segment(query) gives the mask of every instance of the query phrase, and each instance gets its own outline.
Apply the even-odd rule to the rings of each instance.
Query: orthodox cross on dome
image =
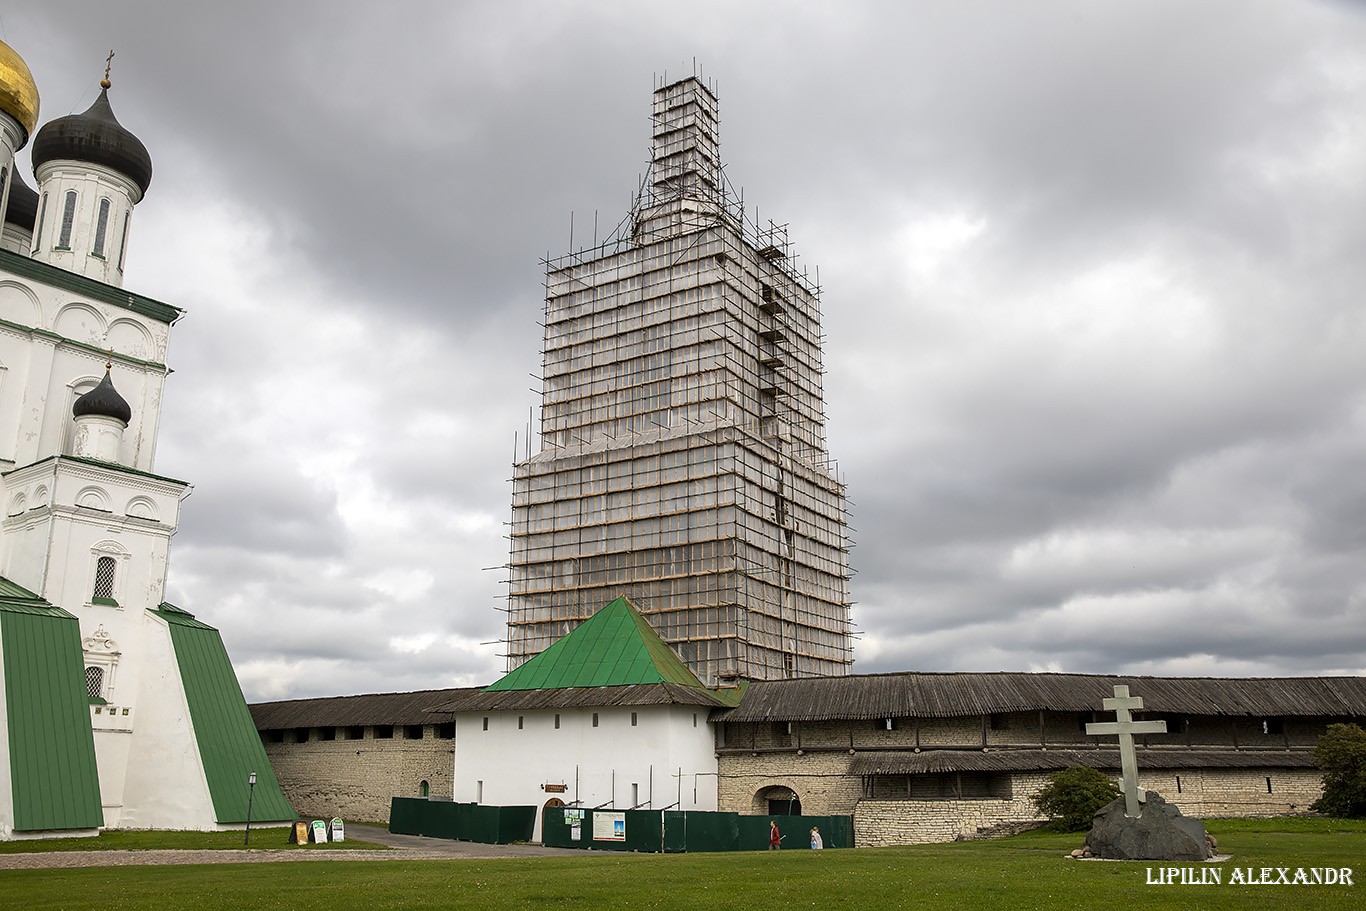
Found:
[[[111,49],[106,60],[106,68],[104,76],[100,84],[105,89],[109,88],[112,84],[109,79],[112,62],[112,58],[116,53]]]
[[[1135,817],[1140,816],[1139,804],[1142,798],[1137,782],[1137,766],[1133,738],[1133,734],[1166,733],[1166,721],[1133,721],[1131,715],[1131,710],[1144,708],[1142,697],[1130,696],[1128,685],[1114,685],[1114,698],[1103,699],[1103,709],[1116,711],[1116,722],[1086,723],[1086,733],[1093,735],[1118,735],[1122,774],[1121,785],[1125,796],[1126,816]]]

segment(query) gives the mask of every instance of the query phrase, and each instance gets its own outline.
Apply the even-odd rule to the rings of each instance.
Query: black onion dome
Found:
[[[17,169],[11,175],[9,195],[4,216],[4,221],[15,225],[31,233],[34,229],[39,199],[38,194],[24,183]]]
[[[36,135],[31,152],[31,161],[35,169],[49,161],[68,159],[106,166],[130,178],[145,194],[152,178],[152,161],[143,143],[117,121],[110,106],[106,88],[102,88],[99,96],[87,111],[55,119],[42,127]]]
[[[106,375],[97,386],[77,399],[73,406],[73,417],[80,417],[86,415],[98,415],[117,418],[127,425],[131,419],[132,414],[130,406],[116,390],[107,369]]]

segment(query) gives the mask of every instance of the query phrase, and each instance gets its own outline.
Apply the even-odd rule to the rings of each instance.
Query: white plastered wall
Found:
[[[193,728],[168,623],[153,614],[143,613],[142,663],[136,699],[138,719],[130,736],[119,826],[123,828],[150,828],[215,830],[219,828]]]
[[[588,808],[604,805],[622,809],[631,808],[634,784],[641,809],[655,809],[716,810],[716,762],[707,708],[688,706],[638,706],[460,714],[457,718],[453,800],[499,806],[541,806],[556,797],[568,804]],[[566,786],[564,792],[545,792],[546,783]],[[533,838],[541,839],[541,815],[538,811]],[[483,730],[483,718],[489,718],[488,731]],[[632,712],[637,716],[636,726],[631,725]],[[561,727],[553,727],[558,713]],[[595,712],[599,725],[591,724]]]

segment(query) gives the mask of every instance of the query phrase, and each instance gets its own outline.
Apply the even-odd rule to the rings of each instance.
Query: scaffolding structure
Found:
[[[652,163],[629,214],[605,242],[546,261],[540,451],[514,464],[508,616],[509,669],[519,666],[620,594],[628,595],[689,666],[707,683],[733,678],[764,679],[848,673],[852,661],[847,589],[849,544],[845,494],[825,449],[818,283],[794,265],[785,226],[747,221],[743,204],[726,182],[717,149],[717,96],[695,76],[659,87],[654,94]]]

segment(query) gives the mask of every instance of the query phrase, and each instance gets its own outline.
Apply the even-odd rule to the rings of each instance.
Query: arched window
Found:
[[[109,556],[100,556],[97,562],[94,587],[91,600],[97,603],[114,603],[114,588],[116,569],[116,562],[114,558]]]
[[[106,197],[100,199],[96,230],[93,248],[93,254],[103,258],[105,250],[105,244],[110,208],[110,200]]]
[[[85,674],[87,685],[89,698],[93,700],[102,698],[103,692],[104,669],[100,667],[92,666],[85,667]]]
[[[429,797],[430,786],[428,781],[424,780],[420,782],[420,796],[424,798]]]
[[[36,230],[33,236],[33,247],[32,252],[36,253],[41,244],[41,236],[45,219],[46,210],[48,199],[48,195],[45,191],[42,196]]]
[[[70,247],[77,197],[76,191],[70,190],[66,193],[61,226],[57,248],[69,249]]]

